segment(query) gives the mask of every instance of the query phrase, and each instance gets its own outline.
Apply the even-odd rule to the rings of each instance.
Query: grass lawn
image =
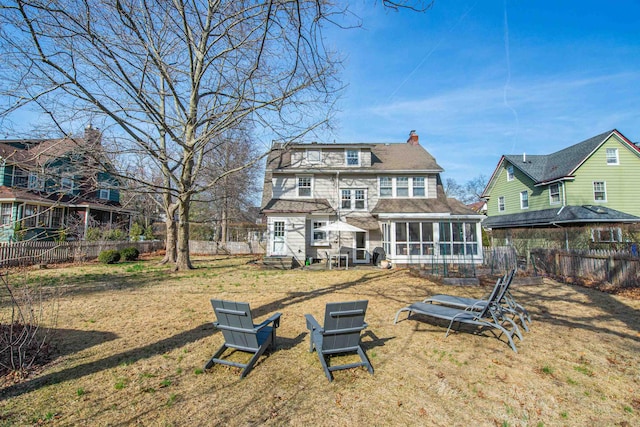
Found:
[[[640,300],[546,280],[542,285],[513,286],[512,294],[532,314],[533,324],[521,343],[516,338],[517,353],[488,330],[480,334],[457,332],[445,339],[445,327],[417,317],[392,324],[396,310],[436,292],[481,297],[487,288],[444,286],[411,276],[407,270],[351,269],[347,271],[263,270],[248,258],[196,258],[194,271],[174,273],[154,259],[112,265],[89,264],[15,273],[12,283],[22,280],[41,283],[60,295],[45,302],[46,313],[57,307],[54,340],[56,358],[21,383],[0,382],[0,426],[41,424],[62,425],[347,425],[604,426],[639,426],[640,418]],[[282,313],[276,351],[263,356],[245,379],[239,380],[239,369],[218,365],[203,373],[203,365],[224,340],[211,324],[214,317],[209,301],[210,297],[250,302],[256,322],[277,311]],[[304,314],[310,313],[322,322],[326,302],[368,299],[368,329],[361,340],[376,372],[372,376],[363,368],[335,372],[332,384],[326,379],[315,352],[310,354]],[[4,297],[0,309],[0,321],[6,322],[9,308]],[[247,359],[249,355],[236,353],[231,356]]]

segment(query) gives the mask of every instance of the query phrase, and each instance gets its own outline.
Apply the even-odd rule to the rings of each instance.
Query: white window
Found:
[[[44,188],[44,180],[39,174],[34,172],[30,172],[29,174],[28,183],[28,188],[32,190],[43,190]]]
[[[359,166],[360,164],[360,154],[359,150],[346,150],[346,165],[349,166]]]
[[[409,181],[408,177],[399,177],[397,178],[396,179],[396,196],[399,197],[409,197]]]
[[[498,211],[501,212],[505,211],[505,198],[504,196],[500,196],[499,198],[498,196]]]
[[[512,165],[509,165],[507,168],[507,181],[512,181],[514,178],[514,169]]]
[[[10,203],[2,203],[0,206],[0,225],[4,226],[6,225],[10,225],[12,221],[12,204]]]
[[[616,148],[607,148],[606,151],[606,161],[608,165],[619,165],[618,149]]]
[[[528,209],[529,205],[528,200],[528,191],[522,191],[520,194],[520,199],[521,209]]]
[[[600,242],[605,243],[609,243],[622,242],[622,233],[620,228],[604,228],[600,229],[591,229],[591,241],[598,243]]]
[[[560,203],[560,185],[556,183],[557,184],[551,184],[549,187],[549,192],[550,204],[556,204]]]
[[[99,192],[99,199],[105,200],[109,200],[110,196],[110,189],[100,189]]]
[[[327,225],[327,220],[312,220],[312,245],[316,246],[319,245],[327,245],[327,235],[326,231],[317,230],[318,228],[323,227]]]
[[[440,255],[478,255],[478,242],[476,228],[476,223],[454,222],[441,222],[439,225],[439,234],[440,246],[439,244]]]
[[[74,186],[74,180],[68,177],[63,177],[62,179],[61,177],[60,187],[63,193],[64,192],[69,193],[73,192]]]
[[[341,208],[347,210],[362,210],[366,209],[366,190],[362,189],[342,189],[341,192]]]
[[[317,164],[321,162],[321,150],[317,149],[310,149],[306,151],[307,162],[310,164]]]
[[[380,177],[379,180],[379,196],[382,197],[392,197],[393,195],[393,185],[392,178],[390,177]]]
[[[57,229],[63,226],[63,208],[59,207],[55,208],[53,208],[51,222],[51,228],[55,228]]]
[[[38,207],[34,205],[27,204],[24,205],[23,218],[23,228],[31,228],[35,227],[37,223]]]
[[[352,196],[351,194],[351,190],[347,189],[343,189],[342,191],[341,189],[341,208],[344,209],[350,210],[351,208],[351,200]]]
[[[424,197],[426,193],[425,192],[425,178],[423,177],[413,177],[412,180],[412,193],[413,197]]]
[[[593,183],[594,200],[597,202],[606,202],[607,199],[606,194],[606,183],[603,181],[597,181]]]
[[[309,176],[304,176],[302,177],[298,177],[297,181],[298,194],[299,197],[311,197],[312,193],[312,178]]]

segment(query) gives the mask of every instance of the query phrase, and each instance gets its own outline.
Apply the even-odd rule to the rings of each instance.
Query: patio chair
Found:
[[[213,323],[216,328],[222,331],[225,341],[203,368],[208,370],[215,363],[243,368],[240,377],[244,378],[251,370],[258,359],[268,347],[275,348],[276,330],[279,326],[281,313],[276,313],[258,325],[254,325],[249,305],[248,303],[212,299],[211,303],[218,321]],[[228,348],[254,354],[247,363],[241,363],[219,358]]]
[[[520,305],[516,303],[509,291],[510,286],[517,270],[513,269],[497,280],[492,292],[497,292],[496,301],[507,312],[520,320],[520,323],[526,332],[530,331],[527,323],[531,323],[530,317],[526,309]],[[487,306],[487,300],[491,294],[490,292],[485,298],[478,299],[442,294],[433,295],[422,301],[425,303],[436,303],[447,306],[463,309],[481,311]]]
[[[509,344],[513,351],[518,352],[512,337],[515,335],[521,340],[523,339],[518,327],[512,319],[504,315],[504,309],[497,302],[499,287],[495,286],[490,296],[486,301],[486,304],[482,310],[478,311],[467,309],[463,309],[422,302],[417,302],[401,309],[397,312],[393,323],[397,323],[400,313],[404,311],[408,312],[407,320],[414,313],[426,316],[450,321],[445,336],[446,338],[455,322],[457,325],[466,324],[496,329],[506,336]],[[510,329],[504,327],[505,323]]]
[[[325,310],[324,328],[320,326],[313,316],[309,314],[305,315],[307,326],[310,332],[310,352],[316,351],[326,376],[330,382],[333,380],[332,371],[365,366],[371,375],[373,373],[373,368],[365,353],[360,345],[361,332],[368,326],[364,319],[368,303],[367,299],[360,301],[328,303]],[[361,361],[356,363],[350,363],[341,365],[329,366],[328,360],[332,355],[357,353]]]

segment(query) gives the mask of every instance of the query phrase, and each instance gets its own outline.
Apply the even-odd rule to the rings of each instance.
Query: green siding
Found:
[[[638,182],[640,175],[640,154],[620,141],[617,137],[613,136],[598,148],[575,172],[575,180],[566,183],[567,191],[567,205],[601,205],[640,217],[640,186]],[[606,183],[606,202],[594,200],[593,181],[602,181]],[[606,159],[606,148],[618,148],[619,165],[608,165]]]
[[[487,216],[493,216],[520,213],[526,211],[548,209],[548,208],[561,205],[562,203],[551,205],[549,201],[549,186],[535,187],[533,181],[516,167],[514,167],[514,178],[511,182],[507,180],[507,168],[511,163],[504,161],[499,171],[490,190],[490,197],[487,206]],[[529,209],[521,209],[520,193],[526,190],[529,194]],[[498,201],[500,196],[505,196],[505,211],[500,212],[498,209]],[[560,189],[560,196],[562,201],[562,193],[563,189],[561,184]]]

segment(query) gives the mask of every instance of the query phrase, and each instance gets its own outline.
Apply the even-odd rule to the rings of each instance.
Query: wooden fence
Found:
[[[193,254],[206,255],[219,255],[223,254],[232,255],[264,255],[266,252],[266,242],[253,241],[245,242],[226,242],[226,243],[211,241],[196,241],[190,240],[189,245],[190,252]]]
[[[516,250],[513,246],[499,246],[495,247],[483,247],[483,266],[490,268],[492,272],[503,272],[517,267],[518,261]]]
[[[73,242],[29,241],[22,242],[0,243],[0,268],[41,264],[83,261],[97,258],[99,253],[108,249],[120,250],[127,247],[136,247],[142,253],[150,253],[164,248],[164,241],[145,241],[141,242],[119,241],[96,241],[89,242],[85,241]]]
[[[577,251],[579,250],[564,251],[549,249],[536,249],[531,251],[531,267],[538,273],[543,273],[567,281],[601,284],[608,283],[617,288],[636,287],[640,285],[639,279],[640,269],[640,258],[628,252],[623,252],[604,250]]]

